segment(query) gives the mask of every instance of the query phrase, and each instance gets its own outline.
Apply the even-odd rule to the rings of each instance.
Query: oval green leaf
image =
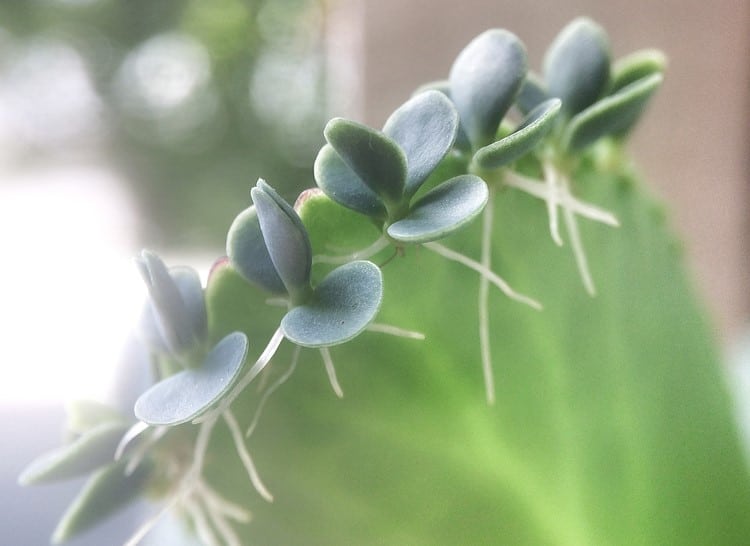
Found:
[[[405,218],[390,225],[387,230],[388,235],[395,240],[405,243],[414,244],[423,243],[442,238],[456,231],[472,220],[482,211],[488,200],[488,189],[486,183],[479,177],[472,175],[462,175],[451,179],[429,191],[414,204],[411,211]]]
[[[119,422],[100,425],[88,431],[70,443],[43,455],[35,460],[24,469],[18,480],[20,485],[33,485],[69,479],[84,475],[98,468],[114,461],[114,454],[120,440],[130,425],[126,423]]]
[[[463,126],[471,143],[476,150],[492,141],[502,119],[512,104],[524,80],[527,68],[526,51],[520,40],[513,34],[505,30],[495,29],[484,32],[473,39],[461,52],[456,59],[450,71],[450,96],[456,106]]]
[[[342,254],[358,250],[368,246],[381,235],[372,222],[348,208],[341,205],[330,198],[319,188],[311,188],[301,193],[295,204],[295,208],[307,230],[314,254]]]
[[[523,120],[518,129],[506,137],[479,150],[474,156],[474,160],[481,168],[490,169],[501,167],[518,159],[533,149],[551,130],[560,111],[561,101],[556,98],[547,100],[531,111],[527,117]]]
[[[617,92],[626,86],[650,75],[664,72],[667,63],[665,55],[661,51],[654,49],[646,49],[637,51],[619,59],[615,62],[612,68],[612,80],[610,86],[610,94]]]
[[[205,301],[203,287],[199,275],[195,269],[185,266],[169,267],[169,272],[177,287],[186,310],[188,318],[192,326],[194,338],[200,341],[205,340],[207,332],[207,321]]]
[[[580,150],[590,145],[598,139],[607,135],[619,133],[631,127],[637,120],[651,96],[660,85],[663,80],[662,74],[654,74],[627,86],[618,92],[602,99],[576,116],[572,118],[563,136],[563,146],[570,151]]]
[[[417,88],[412,95],[413,96],[432,90],[440,92],[452,101],[450,89],[450,80],[438,80],[424,84]],[[471,144],[459,117],[459,121],[454,147],[460,150],[467,151],[471,151]]]
[[[284,294],[286,289],[274,266],[265,243],[255,207],[251,206],[239,214],[232,223],[227,236],[226,250],[232,266],[237,271],[247,280],[274,294]]]
[[[383,133],[353,121],[340,118],[334,118],[328,122],[324,130],[325,138],[341,158],[373,192],[388,204],[399,204],[403,197],[407,174],[407,161],[404,152],[397,143]]]
[[[417,95],[398,108],[388,119],[383,130],[384,134],[394,140],[404,151],[407,161],[407,174],[405,192],[407,196],[412,196],[450,150],[456,139],[458,128],[458,114],[452,102],[442,93],[434,89]]]
[[[569,116],[575,115],[594,103],[605,91],[609,81],[610,58],[608,37],[605,31],[590,19],[583,17],[574,20],[563,29],[550,46],[544,58],[543,67],[544,78],[550,96],[561,98],[563,111]]]
[[[221,340],[209,353],[201,366],[181,371],[157,383],[139,397],[134,408],[135,414],[138,419],[150,425],[176,425],[193,420],[209,409],[229,390],[237,379],[243,366],[248,349],[248,340],[244,333],[233,332]]]
[[[383,289],[381,270],[369,261],[354,261],[335,269],[315,288],[313,296],[307,304],[293,308],[282,319],[281,328],[287,339],[296,344],[307,347],[325,347],[343,343],[359,335],[375,317],[381,305]]]
[[[251,196],[256,208],[261,229],[271,260],[280,278],[293,300],[304,298],[309,290],[309,286],[312,261],[312,250],[306,230],[295,211],[269,186],[264,181],[259,180],[257,186],[251,190]]]
[[[95,526],[137,498],[145,489],[152,474],[153,466],[145,459],[135,470],[132,474],[125,475],[126,460],[110,465],[96,472],[86,483],[82,490],[63,516],[54,533],[52,539],[53,543],[59,544]]]
[[[73,434],[79,435],[101,425],[115,423],[130,425],[122,414],[115,408],[97,401],[87,400],[72,400],[65,404],[66,422],[66,431]]]
[[[179,289],[164,263],[158,256],[144,249],[136,262],[149,291],[162,331],[170,348],[176,352],[181,352],[189,349],[196,341],[193,325]]]
[[[330,144],[326,144],[319,152],[314,163],[314,177],[318,186],[322,190],[333,200],[341,205],[360,213],[377,219],[384,220],[386,216],[386,210],[380,199],[344,161],[333,148]]]
[[[165,334],[152,301],[149,299],[144,302],[136,326],[136,334],[141,342],[151,351],[155,353],[164,354],[169,352],[169,347],[167,343]]]

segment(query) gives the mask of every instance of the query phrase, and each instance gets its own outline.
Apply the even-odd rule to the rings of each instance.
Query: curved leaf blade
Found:
[[[35,485],[74,478],[88,473],[100,467],[113,462],[115,451],[120,440],[130,426],[128,423],[116,422],[103,424],[89,430],[70,443],[43,455],[28,465],[20,475],[18,480],[20,485]]]
[[[444,237],[460,229],[472,220],[482,211],[488,200],[488,191],[486,183],[479,177],[472,175],[462,175],[453,178],[434,188],[419,199],[405,218],[390,225],[387,230],[388,235],[398,241],[410,244],[424,243]]]
[[[435,81],[429,82],[420,86],[413,92],[412,96],[432,90],[437,91],[443,94],[449,99],[451,99],[450,84],[450,80],[439,80]],[[459,121],[456,138],[454,144],[455,148],[465,151],[471,151],[471,146],[468,137],[459,117]]]
[[[207,321],[205,301],[203,287],[198,273],[195,269],[185,266],[169,267],[169,272],[175,283],[185,306],[187,316],[191,323],[194,336],[197,340],[201,341],[205,340],[207,333]]]
[[[233,332],[222,339],[209,353],[201,366],[183,370],[157,383],[139,397],[134,408],[135,414],[138,419],[150,425],[161,425],[170,426],[177,425],[193,420],[207,411],[229,390],[237,379],[243,366],[248,349],[248,340],[244,333]]]
[[[618,92],[602,99],[576,116],[572,118],[563,135],[563,145],[570,151],[580,150],[590,145],[598,139],[607,135],[620,133],[630,128],[637,120],[652,95],[662,82],[663,78],[661,74],[654,74],[625,87]]]
[[[325,138],[343,160],[371,190],[387,203],[400,203],[403,198],[407,174],[407,161],[404,152],[397,143],[383,133],[353,121],[340,118],[334,118],[328,122],[324,130]]]
[[[474,156],[474,160],[481,168],[490,169],[501,167],[520,158],[537,146],[546,135],[550,132],[554,125],[561,108],[561,100],[556,99],[550,99],[536,107],[522,122],[517,130],[504,138],[479,150]]]
[[[594,103],[605,91],[609,81],[610,62],[609,41],[606,32],[598,25],[588,18],[583,17],[576,19],[567,25],[554,40],[546,53],[543,64],[543,74],[550,96],[561,98],[563,111],[569,116],[575,115]]]
[[[273,264],[261,230],[255,205],[246,209],[235,218],[229,229],[226,246],[227,253],[233,268],[247,280],[274,294],[286,294],[286,289]]]
[[[251,190],[251,196],[256,208],[261,229],[270,257],[276,271],[293,300],[304,298],[309,290],[309,286],[312,262],[312,252],[310,242],[305,228],[295,211],[269,186],[264,181],[259,180],[257,186]]]
[[[147,286],[161,329],[170,348],[176,352],[182,352],[192,347],[196,340],[193,324],[184,301],[177,285],[163,261],[154,253],[144,250],[136,262],[143,279]]]
[[[314,254],[345,253],[365,248],[381,235],[372,222],[328,197],[320,188],[312,188],[301,193],[295,204],[295,208],[307,230]]]
[[[450,96],[456,106],[463,126],[474,148],[478,148],[492,141],[502,119],[512,104],[524,80],[527,69],[526,51],[520,40],[513,34],[505,30],[494,29],[485,32],[473,39],[461,52],[456,59],[450,71]]]
[[[431,90],[416,95],[391,114],[384,127],[383,133],[395,141],[404,151],[407,161],[407,174],[405,192],[407,196],[412,196],[450,150],[456,139],[459,124],[457,111],[450,100],[439,91]]]
[[[146,460],[139,465],[132,474],[126,476],[125,471],[126,461],[122,461],[99,470],[89,479],[82,490],[63,516],[54,532],[52,539],[53,543],[59,544],[97,525],[137,498],[147,487],[152,474],[153,466]]]
[[[576,174],[577,196],[614,212],[622,224],[616,230],[582,220],[580,227],[599,290],[595,299],[582,290],[573,258],[550,242],[542,203],[518,191],[496,193],[492,248],[493,268],[515,288],[538,297],[546,307],[541,314],[490,290],[491,345],[497,392],[496,406],[486,405],[477,332],[477,274],[428,252],[410,252],[383,268],[387,288],[377,321],[418,330],[427,336],[423,342],[369,334],[336,348],[339,378],[346,387],[346,399],[312,395],[327,388],[314,351],[303,351],[293,379],[280,389],[255,438],[253,455],[262,462],[264,478],[274,486],[275,504],[256,503],[254,523],[240,530],[246,544],[390,544],[427,545],[486,544],[514,546],[619,544],[701,546],[712,544],[744,544],[750,534],[750,481],[726,390],[725,369],[712,343],[714,335],[695,299],[671,230],[655,212],[659,205],[643,195],[643,181],[632,178],[631,170],[600,172],[587,157]],[[209,465],[226,494],[253,502],[245,483],[227,476],[226,467],[237,458],[230,444]],[[478,221],[451,238],[451,247],[473,254],[482,230]],[[327,502],[310,502],[309,490]],[[253,412],[254,399],[242,406]]]
[[[141,312],[136,325],[136,334],[141,342],[150,350],[156,353],[164,354],[169,352],[169,346],[161,322],[158,317],[157,312],[151,300],[146,300],[142,306]]]
[[[386,215],[386,210],[378,195],[365,184],[362,180],[344,161],[330,144],[326,144],[319,152],[314,163],[314,177],[319,188],[325,192],[331,199],[348,208],[365,215],[378,219],[384,219]]]
[[[665,56],[661,51],[654,49],[647,49],[637,51],[619,59],[615,62],[612,68],[612,80],[610,86],[610,94],[613,94],[628,85],[653,74],[663,73],[666,67],[667,61]]]
[[[332,271],[315,289],[313,297],[309,303],[292,309],[282,319],[281,328],[287,339],[296,344],[307,347],[323,347],[341,344],[359,335],[376,316],[380,307],[383,293],[381,272],[377,266],[367,261],[353,261]]]

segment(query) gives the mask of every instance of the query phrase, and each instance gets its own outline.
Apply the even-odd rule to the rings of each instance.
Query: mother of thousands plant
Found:
[[[252,204],[235,218],[228,230],[226,257],[217,261],[204,288],[193,268],[169,267],[147,250],[135,261],[150,293],[138,331],[150,353],[154,384],[137,399],[132,416],[97,403],[71,404],[66,445],[31,463],[19,480],[26,485],[93,474],[54,532],[53,541],[63,543],[142,494],[162,506],[125,544],[137,545],[168,510],[179,513],[204,544],[739,544],[749,536],[750,488],[709,333],[694,305],[660,209],[645,196],[623,153],[626,137],[661,82],[665,63],[659,51],[639,51],[612,64],[606,33],[592,20],[580,18],[567,25],[546,51],[541,76],[528,71],[524,44],[507,30],[490,30],[473,39],[454,61],[446,80],[427,84],[393,112],[380,131],[349,119],[331,119],[313,169],[317,188],[304,191],[292,207],[261,179],[251,191]],[[311,358],[320,359],[337,399],[322,393]],[[331,349],[335,345],[339,362],[346,362],[346,381],[339,381]],[[578,226],[578,217],[621,229]],[[568,243],[573,259],[558,250]],[[602,279],[596,298],[593,278]]]

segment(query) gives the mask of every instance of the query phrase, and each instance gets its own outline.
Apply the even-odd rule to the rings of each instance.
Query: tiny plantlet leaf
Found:
[[[66,430],[71,433],[77,435],[82,434],[98,426],[112,423],[129,424],[128,422],[120,412],[110,406],[97,401],[85,400],[74,400],[67,403],[65,407],[66,417]]]
[[[576,116],[572,118],[563,136],[563,145],[570,151],[580,150],[590,145],[603,136],[619,133],[628,129],[636,122],[653,93],[660,85],[663,79],[662,74],[654,74],[626,86],[616,93],[599,101]]]
[[[232,223],[228,233],[226,251],[232,265],[243,277],[259,286],[265,290],[274,294],[286,294],[286,289],[273,264],[264,240],[255,206],[251,206],[239,214]]]
[[[291,309],[282,319],[281,328],[287,339],[296,344],[307,347],[323,347],[341,344],[355,337],[365,329],[378,313],[383,296],[382,274],[377,266],[367,261],[354,261],[335,269],[316,286],[311,300],[306,304]]]
[[[516,99],[516,104],[518,108],[523,114],[527,114],[533,110],[539,105],[550,98],[541,77],[534,72],[529,71]]]
[[[664,72],[667,63],[666,58],[661,51],[652,49],[646,49],[637,51],[619,59],[615,62],[612,68],[612,78],[610,86],[610,94],[613,94],[628,85],[653,74],[660,74]]]
[[[477,149],[491,142],[503,117],[511,106],[524,80],[527,68],[526,49],[515,35],[505,30],[494,29],[482,33],[468,44],[457,57],[450,71],[450,96],[457,108],[462,124],[473,147]]]
[[[388,119],[383,130],[384,134],[394,140],[404,151],[407,161],[407,175],[405,192],[407,196],[412,196],[445,156],[454,144],[458,128],[458,113],[450,100],[443,94],[438,91],[427,91],[417,95],[398,108]]]
[[[79,534],[95,526],[134,500],[142,494],[147,485],[152,474],[153,465],[144,460],[130,475],[125,472],[126,462],[122,461],[100,469],[89,478],[84,487],[62,518],[53,534],[52,541],[56,544],[62,543]]]
[[[325,138],[349,167],[356,173],[358,177],[386,203],[400,203],[403,198],[407,174],[407,161],[404,152],[396,142],[384,134],[359,123],[341,118],[333,118],[324,129]]]
[[[293,300],[304,296],[309,289],[312,259],[312,250],[306,230],[295,211],[264,181],[259,180],[257,186],[250,192],[256,208],[261,229],[270,257],[277,272]]]
[[[232,386],[237,379],[244,363],[248,348],[248,340],[244,333],[234,332],[222,339],[207,355],[202,365],[193,369],[183,370],[155,384],[137,399],[134,410],[137,418],[150,425],[164,425],[169,426],[181,424],[197,418],[214,405]]]
[[[185,306],[188,318],[191,322],[194,338],[201,341],[205,340],[207,332],[207,320],[204,293],[201,281],[198,273],[193,268],[184,266],[170,267],[169,272],[175,283]]]
[[[430,91],[437,91],[443,94],[449,99],[451,99],[450,82],[449,80],[438,80],[426,83],[420,86],[414,91],[413,96]],[[454,144],[455,148],[465,151],[471,151],[471,145],[463,125],[459,118],[459,123],[456,138]]]
[[[344,161],[329,144],[322,147],[316,158],[314,166],[314,176],[317,184],[331,199],[348,208],[365,215],[381,220],[386,217],[386,209],[376,193],[365,184],[362,180]]]
[[[387,230],[388,235],[395,240],[403,243],[414,244],[424,243],[442,238],[456,231],[471,221],[482,211],[488,200],[488,187],[482,179],[473,175],[461,175],[444,182],[428,192],[414,203],[409,214],[405,218],[390,225]]]
[[[143,304],[137,326],[137,334],[150,350],[161,354],[170,352],[166,341],[165,334],[159,320],[152,301],[148,300]]]
[[[163,332],[171,349],[177,353],[190,349],[196,340],[191,317],[177,285],[163,261],[156,255],[148,251],[144,250],[136,263],[147,286]]]
[[[551,44],[544,58],[543,67],[544,78],[550,96],[561,98],[563,111],[569,116],[577,114],[595,102],[606,90],[609,80],[610,57],[608,37],[603,29],[588,18],[577,18],[565,27]]]
[[[557,98],[547,100],[532,110],[513,133],[479,150],[474,157],[474,161],[482,168],[487,169],[498,168],[519,159],[533,149],[550,131],[554,125],[561,106],[561,101]]]
[[[113,462],[116,448],[120,440],[129,427],[130,423],[112,422],[97,426],[84,433],[70,443],[40,457],[27,466],[19,477],[19,485],[33,485],[69,479],[84,475],[100,467]]]

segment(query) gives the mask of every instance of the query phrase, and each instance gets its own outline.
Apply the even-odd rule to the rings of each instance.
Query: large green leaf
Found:
[[[276,501],[265,504],[239,479],[244,473],[227,434],[217,429],[207,467],[212,484],[234,499],[243,499],[254,512],[253,522],[241,529],[245,543],[279,545],[485,544],[490,545],[745,544],[750,536],[750,486],[712,336],[684,274],[678,245],[664,223],[661,208],[643,196],[632,177],[594,174],[578,175],[575,190],[587,199],[614,210],[622,225],[618,230],[580,220],[582,236],[600,295],[590,299],[581,287],[572,254],[549,240],[544,204],[514,190],[497,192],[492,266],[518,290],[538,296],[546,308],[540,313],[491,291],[490,316],[497,403],[490,407],[485,402],[477,334],[478,275],[423,249],[411,249],[385,266],[385,297],[378,321],[426,333],[424,342],[370,333],[331,351],[345,396],[337,400],[330,392],[316,351],[305,350],[295,374],[271,399],[251,441],[255,463]],[[445,243],[475,258],[479,255],[480,227],[476,224]],[[250,388],[234,411],[247,426],[258,395]],[[289,359],[282,354],[269,365],[277,373],[286,368]],[[252,315],[261,324],[262,312]]]

